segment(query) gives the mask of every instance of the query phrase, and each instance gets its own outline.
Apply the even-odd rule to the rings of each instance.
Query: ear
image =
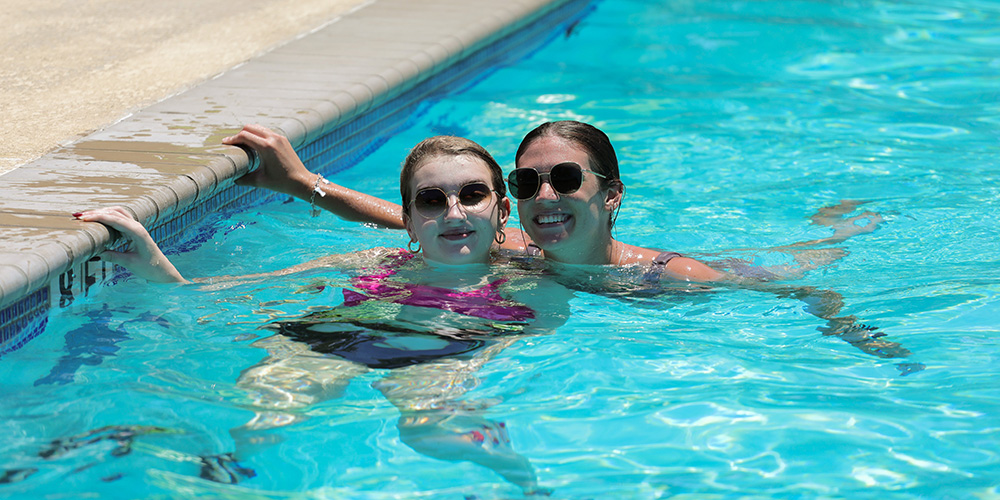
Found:
[[[411,242],[420,242],[417,238],[413,227],[413,223],[410,217],[404,212],[402,216],[403,223],[408,234]]]
[[[624,196],[625,190],[625,185],[620,181],[616,180],[611,182],[608,188],[605,201],[605,207],[607,210],[612,212],[617,209],[620,205]]]
[[[498,204],[499,216],[499,222],[500,226],[496,229],[501,230],[506,227],[511,211],[511,205],[510,201],[508,197],[504,196]]]

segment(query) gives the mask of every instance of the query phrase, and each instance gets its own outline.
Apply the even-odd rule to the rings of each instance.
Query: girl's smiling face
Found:
[[[607,248],[611,241],[609,222],[612,211],[620,201],[620,191],[601,188],[600,179],[592,173],[584,172],[581,187],[571,194],[562,194],[555,191],[549,182],[542,182],[535,197],[518,201],[518,213],[522,226],[531,238],[545,253],[547,258],[573,264],[605,264]],[[585,150],[571,141],[555,136],[543,136],[531,143],[517,161],[517,168],[534,168],[540,173],[548,173],[554,165],[567,162],[574,162],[586,169],[593,170],[589,156]]]
[[[415,197],[424,189],[437,188],[447,194],[447,204],[437,216],[429,217],[414,208],[413,199],[409,200],[410,205],[409,215],[404,214],[404,223],[411,238],[419,242],[425,259],[438,263],[452,265],[490,262],[490,251],[498,232],[506,223],[510,210],[509,202],[506,198],[500,199],[492,189],[493,179],[489,167],[481,160],[469,155],[436,154],[424,159],[410,178],[410,192]],[[489,199],[478,210],[467,208],[459,198],[459,192],[463,187],[475,183],[482,183],[489,187]]]

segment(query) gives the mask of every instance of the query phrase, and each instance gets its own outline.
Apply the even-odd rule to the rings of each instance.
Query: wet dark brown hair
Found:
[[[588,155],[591,164],[589,169],[605,176],[601,181],[602,187],[606,187],[613,182],[621,182],[616,154],[609,138],[605,133],[592,125],[581,122],[567,121],[546,122],[529,132],[520,143],[515,159],[517,163],[526,150],[535,141],[547,136],[555,136],[572,142],[583,148]]]

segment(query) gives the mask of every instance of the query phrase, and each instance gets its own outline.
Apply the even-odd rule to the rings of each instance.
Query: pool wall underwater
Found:
[[[104,225],[77,221],[70,214],[84,209],[122,205],[149,228],[154,238],[167,248],[198,240],[187,230],[207,216],[220,211],[244,209],[280,195],[269,191],[237,186],[233,181],[253,167],[253,160],[242,149],[220,144],[221,139],[239,131],[243,124],[258,123],[285,134],[310,170],[328,175],[352,166],[419,111],[420,103],[442,91],[471,82],[493,67],[523,56],[568,29],[587,11],[590,0],[427,0],[416,4],[407,0],[375,0],[323,28],[295,40],[184,93],[178,94],[0,177],[0,335],[0,355],[16,350],[44,331],[50,308],[65,306],[112,278],[116,271],[93,256],[125,243]]]

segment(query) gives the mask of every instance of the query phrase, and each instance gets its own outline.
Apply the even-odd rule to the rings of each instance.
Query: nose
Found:
[[[448,196],[447,201],[447,208],[445,212],[445,219],[465,219],[465,211],[457,196]]]
[[[553,201],[554,200],[558,200],[559,196],[552,186],[548,178],[543,178],[537,194],[536,199]]]

